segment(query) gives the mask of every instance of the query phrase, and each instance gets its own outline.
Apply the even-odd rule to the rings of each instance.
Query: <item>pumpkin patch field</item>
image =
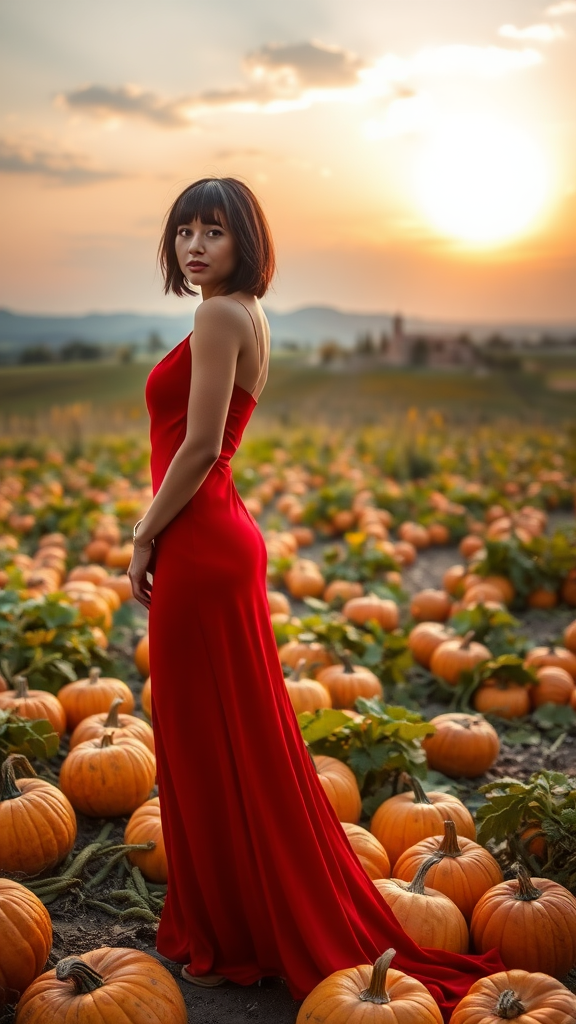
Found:
[[[288,694],[321,783],[360,862],[409,935],[420,944],[462,953],[498,949],[507,971],[476,983],[453,1014],[452,1023],[493,1020],[576,1022],[576,434],[568,425],[533,426],[511,419],[493,425],[450,422],[439,412],[423,414],[412,409],[389,422],[268,426],[248,434],[232,464],[239,495],[262,531],[268,552],[268,603]],[[0,437],[0,1021],[26,1024],[74,1019],[91,1021],[301,1024],[328,1019],[354,1023],[372,1002],[370,1021],[443,1021],[438,1007],[423,985],[394,968],[394,949],[384,950],[375,965],[359,965],[325,979],[300,1005],[278,977],[247,988],[228,982],[215,992],[182,983],[178,967],[155,954],[155,935],[166,891],[167,869],[156,780],[146,610],[133,599],[128,575],[134,525],[151,503],[148,436],[133,432]]]

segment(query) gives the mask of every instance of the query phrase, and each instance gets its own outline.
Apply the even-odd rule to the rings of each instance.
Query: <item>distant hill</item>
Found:
[[[152,331],[157,333],[169,349],[190,333],[193,322],[193,309],[181,316],[154,314],[114,313],[96,313],[79,316],[24,315],[0,308],[0,354],[15,353],[28,346],[42,344],[55,348],[73,340],[114,344],[132,343],[144,347]],[[383,332],[390,333],[392,315],[386,312],[370,314],[344,312],[329,306],[311,306],[284,313],[265,308],[271,328],[272,343],[276,347],[292,342],[313,347],[328,339],[339,341],[343,346],[352,346],[359,334],[369,332],[377,337]],[[490,323],[443,321],[405,318],[405,330],[420,333],[466,332],[479,340],[497,331],[509,337],[536,337],[546,334],[561,338],[576,334],[576,321],[563,323]]]

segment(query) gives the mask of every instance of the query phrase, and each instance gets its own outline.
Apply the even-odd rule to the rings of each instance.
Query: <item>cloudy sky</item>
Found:
[[[268,215],[277,244],[279,272],[265,303],[280,311],[311,304],[330,304],[344,310],[389,311],[446,318],[563,320],[576,318],[576,0],[542,3],[532,0],[294,0],[287,5],[264,0],[97,0],[4,0],[1,10],[0,55],[3,76],[0,139],[2,225],[0,304],[19,312],[149,311],[182,312],[184,300],[163,298],[155,257],[163,217],[171,201],[186,184],[208,174],[239,176],[254,188]]]

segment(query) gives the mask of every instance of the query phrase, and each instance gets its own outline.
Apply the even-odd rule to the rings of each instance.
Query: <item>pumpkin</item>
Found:
[[[445,545],[450,543],[451,539],[451,535],[447,526],[441,523],[432,522],[428,526],[428,531],[430,543],[433,545]]]
[[[429,767],[453,778],[461,777],[473,778],[482,774],[490,768],[498,756],[500,745],[498,734],[492,725],[481,716],[455,712],[449,712],[433,717],[429,723],[437,727],[434,735],[424,737],[422,744],[426,754]]]
[[[18,1006],[15,1024],[49,1024],[67,1021],[76,1021],[82,1024],[146,1024],[187,1024],[188,1018],[185,1003],[178,984],[156,958],[135,949],[102,947],[77,956],[66,957],[53,969],[44,973],[27,989]]]
[[[575,655],[576,655],[576,619],[566,627],[563,636],[565,648]]]
[[[536,669],[537,684],[531,686],[533,707],[537,707],[547,702],[558,704],[569,704],[575,688],[573,679],[569,672],[556,665],[546,665]]]
[[[410,881],[423,863],[432,857],[436,861],[430,868],[426,877],[428,885],[449,897],[458,907],[468,923],[474,908],[480,897],[490,888],[503,880],[502,870],[493,856],[481,845],[465,837],[458,837],[454,822],[450,819],[444,822],[444,836],[435,836],[422,840],[404,852],[395,864],[394,871],[395,878]]]
[[[291,613],[290,604],[287,597],[282,593],[278,591],[267,591],[269,610],[271,614],[280,612],[290,616]]]
[[[539,587],[532,591],[528,594],[527,603],[530,608],[545,609],[553,609],[558,603],[558,596],[555,590],[543,587]]]
[[[297,542],[298,548],[303,547],[308,547],[314,544],[315,538],[314,532],[310,527],[299,525],[295,525],[290,528],[289,532],[293,535]],[[297,507],[293,506],[288,515],[291,522],[298,523],[301,515],[300,511]]]
[[[398,607],[394,601],[380,598],[374,592],[364,596],[350,599],[343,606],[342,613],[346,618],[358,625],[363,625],[371,620],[375,620],[384,630],[391,631],[398,627],[399,615]]]
[[[301,599],[307,596],[316,597],[321,597],[326,586],[325,581],[316,563],[310,559],[296,559],[291,567],[284,573],[284,581],[291,595],[296,598]]]
[[[463,580],[467,570],[463,565],[453,565],[446,570],[442,578],[442,583],[443,587],[450,596],[458,598],[462,596],[464,592]]]
[[[342,826],[351,845],[362,866],[371,879],[390,877],[390,862],[386,851],[380,842],[366,829],[358,825],[342,821]]]
[[[326,686],[316,679],[301,678],[301,673],[306,661],[303,657],[292,671],[290,676],[285,679],[285,683],[292,706],[296,714],[306,711],[313,713],[318,709],[332,707],[332,699]]]
[[[92,583],[96,586],[103,584],[109,580],[109,572],[101,564],[89,564],[87,565],[78,565],[71,569],[67,577],[67,582],[88,581]]]
[[[26,676],[21,674],[14,677],[15,689],[0,693],[0,709],[12,710],[21,717],[32,720],[45,719],[50,722],[58,736],[62,737],[66,728],[66,714],[58,698],[47,691],[41,690],[29,690]]]
[[[370,830],[385,848],[394,867],[400,856],[410,847],[422,839],[441,834],[443,830],[443,822],[449,818],[455,821],[459,835],[471,839],[476,837],[475,825],[471,814],[461,801],[450,793],[434,792],[425,793],[417,779],[410,778],[411,791],[395,795],[384,801],[376,811],[370,822]]]
[[[484,546],[484,542],[481,537],[474,534],[469,534],[462,538],[459,544],[459,552],[464,558],[469,559],[470,557]]]
[[[576,997],[561,983],[541,972],[529,972],[521,970],[510,970],[479,979],[472,985],[467,994],[456,1006],[450,1020],[450,1024],[501,1024],[503,1019],[510,1020],[518,1019],[521,1024],[576,1024]]]
[[[143,685],[140,696],[140,699],[142,710],[150,721],[152,717],[151,692],[151,677],[148,676]]]
[[[518,871],[518,878],[502,882],[488,890],[475,906],[471,922],[471,935],[477,952],[483,953],[496,946],[506,967],[530,971],[540,971],[557,978],[563,978],[576,962],[576,899],[565,887],[547,878],[530,878],[525,868],[521,866]]]
[[[294,668],[303,657],[305,661],[306,668],[309,669],[313,666],[324,666],[333,664],[334,660],[332,656],[322,644],[316,642],[308,643],[296,640],[291,640],[279,647],[278,652],[281,663],[290,667]]]
[[[482,578],[482,582],[499,590],[500,594],[500,600],[507,605],[511,604],[514,599],[516,591],[511,581],[506,576],[500,575],[489,575]]]
[[[490,713],[502,718],[509,719],[523,716],[529,713],[531,704],[528,686],[507,682],[501,682],[494,676],[485,681],[475,692],[473,696],[473,704],[475,709],[482,714]]]
[[[153,797],[142,804],[133,812],[127,824],[124,835],[124,843],[129,844],[142,844],[151,840],[155,842],[155,848],[149,851],[141,850],[133,850],[128,852],[128,859],[139,868],[145,878],[154,883],[163,884],[167,883],[167,862],[161,822],[159,797]]]
[[[564,647],[551,645],[547,647],[536,647],[529,651],[525,658],[525,665],[528,667],[537,668],[552,665],[565,669],[571,676],[574,681],[576,681],[576,655]]]
[[[138,738],[154,754],[154,734],[149,724],[136,716],[125,714],[119,714],[119,708],[123,702],[123,697],[117,697],[112,701],[108,714],[102,713],[88,716],[77,725],[70,737],[69,746],[71,750],[80,743],[86,740],[102,737],[107,730],[114,729],[117,735],[129,735]]]
[[[443,641],[450,639],[451,634],[441,622],[419,622],[410,632],[408,638],[408,646],[412,653],[414,660],[425,668],[429,667],[432,654]]]
[[[140,673],[144,678],[150,675],[149,652],[149,634],[147,633],[141,637],[136,646],[134,653],[134,662]]]
[[[471,607],[472,605],[483,604],[487,602],[503,603],[501,590],[497,587],[488,583],[477,583],[467,588],[462,598],[462,603],[464,607]]]
[[[576,570],[573,569],[569,571],[567,576],[562,584],[561,591],[561,597],[568,605],[572,607],[576,606]]]
[[[324,592],[323,596],[323,600],[329,603],[337,600],[343,603],[351,599],[362,596],[364,592],[363,586],[360,582],[336,579],[329,583]]]
[[[395,877],[388,879],[377,879],[372,882],[378,890],[404,930],[418,945],[463,954],[468,952],[469,936],[467,924],[461,912],[449,897],[431,887],[424,886],[425,878],[434,861],[430,857],[420,866],[411,882],[406,882]]]
[[[362,807],[360,794],[355,775],[345,763],[335,758],[324,755],[315,755],[312,759],[316,768],[320,782],[339,820],[355,824],[359,821]]]
[[[108,732],[100,739],[87,740],[75,747],[63,761],[60,773],[60,786],[75,809],[91,817],[112,817],[130,814],[147,799],[155,779],[155,758],[148,748],[137,739]]]
[[[410,541],[400,540],[394,545],[393,556],[401,566],[409,566],[413,565],[417,557],[417,549]]]
[[[325,667],[317,671],[316,678],[329,691],[332,707],[337,708],[352,708],[356,699],[360,697],[374,697],[383,698],[384,692],[380,681],[377,676],[366,667],[352,664],[344,653],[341,657],[342,664]]]
[[[519,838],[528,856],[534,856],[543,862],[547,859],[547,846],[546,837],[539,822],[529,822],[519,830]]]
[[[122,603],[123,603],[133,598],[133,593],[131,583],[129,577],[125,574],[120,574],[118,575],[108,575],[106,581],[106,588],[114,590],[118,595]]]
[[[16,881],[0,877],[0,1005],[17,1002],[21,995],[44,968],[52,945],[52,923],[47,909],[33,892]]]
[[[418,523],[407,521],[400,524],[398,528],[398,535],[401,541],[407,542],[411,544],[418,550],[427,548],[430,544],[430,538],[427,528]]]
[[[412,598],[410,605],[410,611],[413,618],[418,622],[428,621],[445,622],[450,614],[452,602],[448,594],[442,590],[436,590],[432,588],[427,588],[416,593]]]
[[[20,754],[12,754],[5,759],[0,770],[0,870],[10,873],[22,872],[26,875],[35,875],[52,868],[61,862],[73,848],[77,832],[77,825],[74,810],[66,796],[55,786],[38,777],[26,757]],[[16,780],[15,769],[23,770],[29,777]]]
[[[391,948],[379,957],[373,966],[363,965],[334,972],[318,984],[307,996],[299,1009],[296,1024],[350,1024],[437,1024],[442,1024],[443,1019],[439,1007],[426,987],[415,978],[389,968],[396,951]]]
[[[133,695],[126,683],[119,679],[111,677],[102,677],[100,667],[94,667],[89,670],[89,676],[67,684],[59,690],[58,699],[64,707],[69,731],[73,730],[83,719],[91,715],[104,712],[108,713],[112,700],[117,697],[122,697],[121,711],[128,714],[133,711],[135,704]]]
[[[458,684],[462,672],[472,671],[476,665],[491,658],[491,652],[482,644],[473,641],[474,631],[470,631],[463,637],[458,637],[449,639],[440,644],[433,653],[430,660],[430,671],[449,684],[454,686]]]

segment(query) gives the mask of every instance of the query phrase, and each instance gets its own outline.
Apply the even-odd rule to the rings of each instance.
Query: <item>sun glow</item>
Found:
[[[493,121],[467,120],[446,125],[426,144],[416,171],[416,189],[419,202],[432,225],[443,234],[474,246],[494,246],[512,240],[532,227],[543,210],[551,189],[550,170],[543,153],[527,135],[513,127],[501,125]]]

